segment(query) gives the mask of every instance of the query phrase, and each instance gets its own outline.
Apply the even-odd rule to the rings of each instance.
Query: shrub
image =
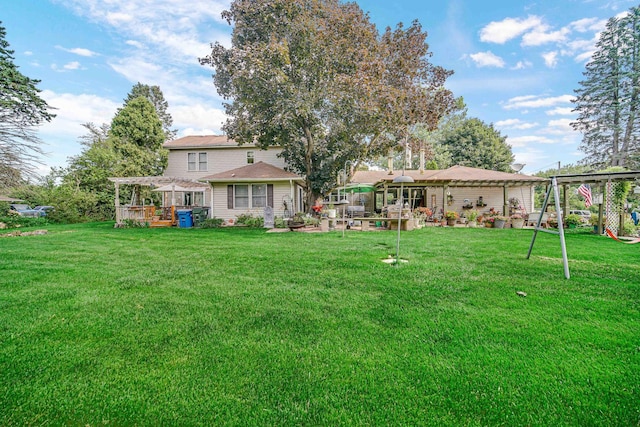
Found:
[[[200,223],[200,228],[220,228],[224,224],[224,220],[220,218],[217,218],[213,217],[215,218],[210,218],[206,219]]]
[[[123,219],[122,223],[120,228],[146,228],[150,227],[148,222],[134,219]]]
[[[11,213],[5,216],[0,217],[0,223],[5,224],[6,228],[34,227],[39,227],[47,225],[49,223],[45,217],[27,217],[21,216],[16,213]]]
[[[259,216],[254,216],[250,213],[238,215],[236,220],[236,224],[254,228],[260,228],[264,226],[264,218]]]
[[[566,216],[565,221],[564,221],[566,225],[578,225],[582,224],[582,217],[576,214],[570,214]]]

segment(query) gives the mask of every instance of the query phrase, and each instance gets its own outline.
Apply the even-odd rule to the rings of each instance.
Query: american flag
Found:
[[[581,184],[579,188],[578,189],[578,193],[584,197],[585,199],[585,205],[588,209],[593,203],[592,202],[592,195],[590,186],[587,184]]]

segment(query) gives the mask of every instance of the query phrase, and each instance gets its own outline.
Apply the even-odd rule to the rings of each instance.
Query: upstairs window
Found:
[[[254,151],[248,151],[247,154],[247,164],[253,164],[254,162]]]
[[[207,171],[207,153],[203,152],[199,153],[198,152],[199,161],[198,165],[199,167],[199,171]]]
[[[207,163],[207,152],[194,153],[196,152],[191,152],[187,154],[188,164],[188,171],[207,171],[208,166]]]

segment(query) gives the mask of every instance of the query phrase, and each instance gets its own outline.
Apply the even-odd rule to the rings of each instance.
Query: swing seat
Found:
[[[611,238],[619,242],[630,244],[640,243],[640,238],[638,238],[630,240],[622,240],[617,237],[613,232],[613,231],[608,228],[606,228],[606,234]]]

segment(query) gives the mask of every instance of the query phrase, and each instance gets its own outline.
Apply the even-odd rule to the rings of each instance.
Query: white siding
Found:
[[[214,174],[245,166],[247,165],[247,151],[254,151],[254,163],[261,161],[283,169],[286,164],[282,158],[277,157],[277,154],[281,152],[280,148],[273,147],[266,150],[262,150],[258,148],[246,146],[247,147],[231,147],[199,149],[173,149],[169,151],[168,166],[163,176],[197,179]],[[203,153],[207,153],[207,171],[188,171],[188,153]]]
[[[503,198],[504,191],[502,187],[449,187],[448,191],[450,191],[454,201],[452,205],[445,204],[445,210],[453,210],[461,213],[465,211],[462,207],[464,204],[464,199],[468,199],[473,205],[475,209],[482,213],[488,212],[491,208],[498,212],[502,212],[504,203],[508,203],[508,199],[516,197],[526,212],[532,212],[532,203],[534,187],[513,187],[508,189],[508,196],[506,202]],[[438,198],[438,203],[439,209],[442,205],[442,189],[438,189],[434,191]],[[478,200],[481,195],[483,197],[483,201],[487,206],[481,207],[476,206]]]
[[[250,213],[256,216],[263,216],[263,208],[247,209],[228,209],[227,200],[227,187],[228,183],[214,185],[214,195],[212,216],[218,218],[224,219],[226,221],[233,220],[235,221],[238,215]],[[274,203],[274,216],[283,217],[284,213],[283,198],[291,196],[296,185],[295,183],[291,184],[288,182],[279,182],[273,183],[274,189],[274,195],[273,199]],[[293,213],[297,212],[300,208],[296,207]],[[254,184],[259,184],[259,182],[255,182]],[[208,206],[212,205],[208,202]]]

